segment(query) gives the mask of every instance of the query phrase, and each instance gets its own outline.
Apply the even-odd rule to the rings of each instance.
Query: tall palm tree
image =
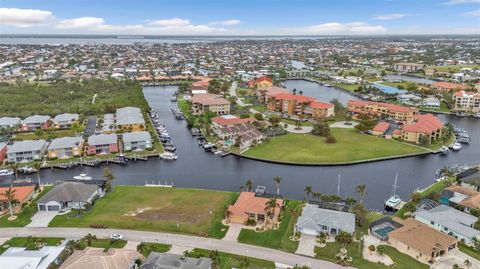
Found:
[[[313,199],[318,199],[319,201],[322,195],[320,192],[313,192],[312,195]]]
[[[7,200],[9,208],[11,218],[12,216],[13,218],[13,205],[17,203],[17,199],[16,201],[15,196],[16,190],[14,189],[12,189],[12,185],[10,185],[10,187],[6,190],[4,194]]]
[[[220,260],[220,256],[218,250],[213,250],[209,253],[209,257],[212,261],[212,268],[219,268]]]
[[[88,246],[91,246],[92,241],[97,239],[96,235],[92,235],[91,233],[87,233],[89,234],[85,235],[84,239],[87,243]]]
[[[308,197],[313,193],[313,189],[312,186],[309,185],[305,186],[305,187],[304,191],[307,197]]]
[[[366,189],[366,185],[364,184],[360,184],[355,187],[355,192],[359,195],[360,203],[361,204],[363,203],[363,199],[366,195],[367,194]]]
[[[275,208],[280,205],[277,204],[276,198],[271,198],[265,205],[265,211],[266,211],[268,216],[272,219],[274,218],[275,214]]]
[[[224,207],[224,213],[226,221],[229,221],[229,219],[232,213],[229,209],[229,208],[226,204]]]
[[[248,191],[251,192],[252,192],[253,188],[253,181],[250,179],[248,179],[245,185],[246,188],[247,186]]]
[[[273,182],[274,181],[276,186],[277,196],[278,198],[280,191],[280,185],[282,178],[278,176],[276,176],[273,178]]]

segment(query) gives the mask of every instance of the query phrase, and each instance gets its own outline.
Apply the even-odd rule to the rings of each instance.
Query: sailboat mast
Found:
[[[392,196],[395,196],[396,194],[396,188],[398,187],[397,185],[398,175],[398,171],[396,174],[395,181],[393,187],[393,192]]]
[[[338,177],[337,192],[337,196],[340,196],[340,181],[341,177],[339,173]]]

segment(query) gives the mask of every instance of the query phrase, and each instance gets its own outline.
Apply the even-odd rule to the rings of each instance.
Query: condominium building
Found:
[[[393,65],[393,69],[399,72],[408,73],[413,72],[417,72],[423,69],[423,65],[422,64],[412,63],[396,63],[394,64]]]
[[[368,101],[353,100],[349,100],[347,107],[348,111],[352,114],[353,119],[358,119],[362,115],[367,115],[377,117],[381,117],[393,119],[399,121],[403,123],[409,123],[413,122],[416,115],[418,115],[418,110],[417,108],[401,106],[387,103]]]
[[[422,142],[421,138],[425,137],[430,144],[436,141],[441,138],[444,125],[437,117],[431,114],[427,114],[423,115],[418,115],[414,116],[413,123],[403,125],[398,129],[393,132],[393,137],[401,139],[401,140],[418,144]]]
[[[200,115],[205,113],[210,112],[214,113],[218,115],[223,115],[230,114],[230,102],[218,95],[206,93],[204,94],[199,94],[193,95],[191,99],[192,107],[192,115]]]
[[[480,112],[480,93],[470,92],[461,91],[454,93],[453,97],[454,101],[454,110],[457,111],[476,112]]]
[[[287,115],[292,116],[303,116],[311,118],[321,119],[330,117],[334,115],[334,106],[333,104],[321,102],[312,97],[281,92],[270,96],[268,98],[267,108],[272,111],[280,112]]]

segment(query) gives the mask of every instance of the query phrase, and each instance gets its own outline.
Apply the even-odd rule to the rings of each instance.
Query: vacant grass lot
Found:
[[[53,186],[45,186],[40,194],[38,194],[36,198],[30,203],[24,206],[24,207],[20,213],[16,214],[17,217],[18,218],[12,221],[8,221],[9,214],[0,217],[0,227],[23,227],[30,223],[31,221],[32,216],[37,212],[37,207],[35,202],[48,192],[52,187]]]
[[[6,251],[9,247],[26,247],[28,238],[26,237],[13,237],[0,246],[0,254],[1,254]],[[55,246],[59,245],[61,241],[65,239],[66,238],[48,237],[33,237],[32,240],[35,241],[44,241],[46,246]]]
[[[430,267],[425,264],[419,262],[409,256],[405,254],[401,253],[394,248],[390,246],[385,245],[385,254],[391,257],[396,264],[394,268],[399,269],[426,269]],[[358,242],[354,242],[354,243],[347,245],[348,255],[353,258],[353,262],[352,266],[357,268],[364,269],[379,269],[392,268],[390,267],[377,263],[373,263],[363,259],[362,254],[361,244]],[[326,247],[322,248],[315,247],[316,258],[333,262],[335,262],[335,256],[339,251],[342,245],[336,242],[331,243],[327,243]]]
[[[289,134],[273,138],[270,142],[264,143],[252,148],[244,153],[244,155],[261,159],[281,161],[286,162],[310,164],[341,163],[396,156],[410,154],[428,152],[425,150],[392,140],[388,140],[369,135],[362,134],[358,133],[356,129],[350,129],[332,128],[331,132],[338,142],[334,144],[329,144],[325,143],[325,138],[308,134]]]
[[[180,188],[164,188],[129,186],[116,186],[113,192],[98,200],[90,211],[79,215],[75,212],[60,216],[56,216],[49,225],[53,227],[88,227],[93,224],[101,224],[113,228],[172,232],[191,234],[220,238],[224,236],[228,227],[221,224],[224,214],[224,206],[231,204],[236,200],[238,194],[226,192]]]
[[[274,269],[275,267],[274,262],[243,256],[227,253],[222,252],[218,252],[219,263],[218,266],[219,269],[244,268],[253,269]],[[210,257],[212,251],[203,249],[194,249],[189,253],[189,257],[193,257],[197,258],[202,257]]]
[[[302,202],[294,200],[286,200],[286,208],[283,212],[283,217],[279,229],[275,230],[271,230],[259,233],[252,230],[242,229],[239,235],[238,240],[239,242],[261,246],[271,248],[283,250],[289,252],[295,252],[298,246],[298,242],[291,241],[289,238],[293,234],[294,226],[298,218],[298,214],[292,214],[292,210],[300,214],[302,207]]]

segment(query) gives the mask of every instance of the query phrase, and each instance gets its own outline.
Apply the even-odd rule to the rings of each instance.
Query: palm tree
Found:
[[[12,185],[10,185],[9,189],[6,190],[4,194],[8,202],[9,209],[10,213],[10,216],[13,217],[13,210],[12,206],[17,203],[17,199],[16,201],[15,196],[16,190],[14,189],[12,189]]]
[[[364,184],[360,184],[355,187],[355,191],[359,196],[360,200],[360,204],[364,203],[363,202],[363,199],[366,194],[367,194],[366,189],[366,185]]]
[[[277,204],[276,198],[271,198],[265,205],[265,211],[267,212],[267,216],[273,219],[275,215],[275,208],[280,205]]]
[[[336,241],[342,244],[342,247],[345,248],[346,246],[347,245],[353,242],[353,238],[351,234],[341,231],[335,238]]]
[[[113,189],[113,182],[114,178],[113,174],[109,168],[108,167],[104,169],[104,171],[103,175],[106,181],[105,184],[105,191],[108,192],[112,191]]]
[[[248,191],[251,192],[252,192],[253,188],[253,181],[250,179],[248,179],[245,185],[246,188],[247,186]]]
[[[18,163],[14,162],[16,163],[14,163],[10,165],[10,170],[11,168],[14,172],[15,174],[15,179],[18,179]]]
[[[323,195],[319,192],[313,192],[312,195],[313,199],[319,199],[320,201],[320,199],[322,196]]]
[[[228,222],[231,215],[232,214],[227,205],[225,205],[224,208],[224,213],[226,221]]]
[[[273,179],[274,183],[275,182],[277,193],[277,197],[279,196],[280,190],[280,185],[282,178],[278,176],[275,176]]]
[[[464,261],[464,265],[468,267],[466,268],[471,268],[469,267],[473,264],[467,259]]]
[[[241,260],[240,268],[243,269],[248,269],[250,264],[250,262],[248,258],[247,257],[243,257]]]
[[[304,191],[307,197],[309,197],[313,192],[312,186],[308,185],[306,186],[305,187]]]
[[[220,260],[220,256],[218,250],[212,250],[209,255],[209,257],[212,261],[212,268],[219,268]]]
[[[89,234],[85,235],[84,239],[87,243],[88,246],[91,246],[92,241],[97,239],[96,235],[92,235],[91,233],[87,233]]]

